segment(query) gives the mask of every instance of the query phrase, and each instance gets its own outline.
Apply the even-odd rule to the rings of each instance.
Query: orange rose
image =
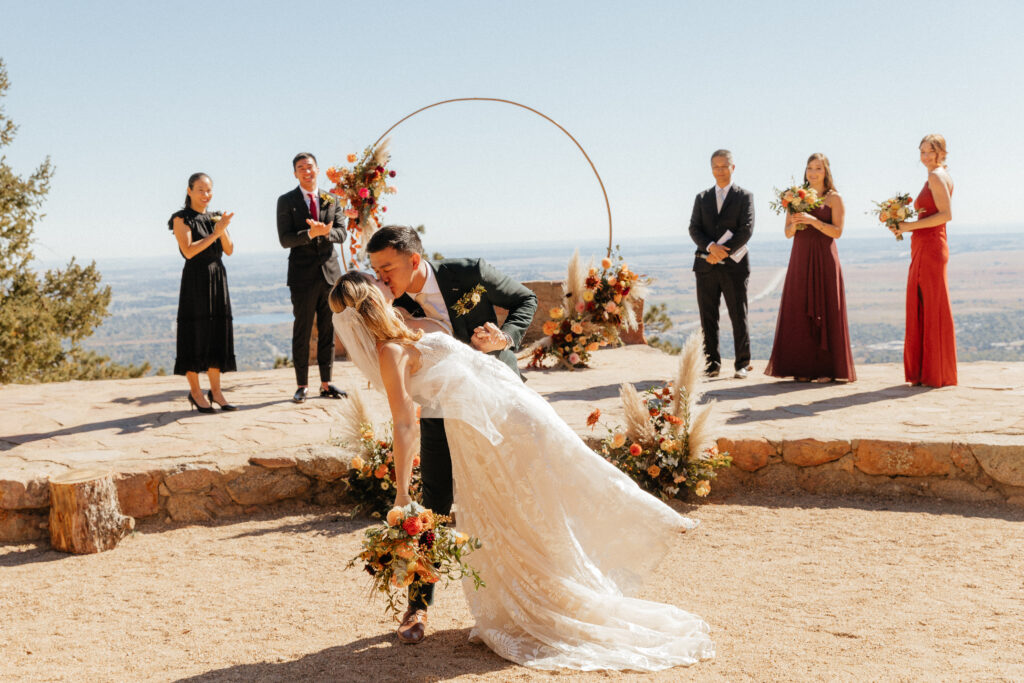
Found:
[[[630,455],[634,456],[634,457],[638,456],[642,453],[642,449],[640,445],[636,443],[630,445],[629,451]]]
[[[656,478],[660,475],[661,469],[656,465],[651,465],[647,470],[647,474],[652,478]]]
[[[572,324],[571,329],[573,333],[578,335],[583,333],[583,328],[581,323],[577,322]]]
[[[550,321],[545,322],[542,328],[543,334],[550,336],[554,334],[558,331],[558,324],[554,321],[548,320]]]
[[[564,315],[564,309],[560,307],[556,307],[549,310],[549,315],[553,320],[557,320],[561,319]]]
[[[389,526],[397,526],[401,521],[404,515],[402,508],[395,506],[387,513],[386,520]]]
[[[616,432],[612,438],[611,446],[616,449],[621,447],[625,444],[626,438],[625,434],[620,432]]]
[[[612,266],[612,261],[608,258],[606,257],[601,260],[601,265],[603,269],[608,269]]]
[[[353,163],[355,162],[357,158],[355,154],[349,154],[348,153],[347,158],[348,163]]]
[[[591,342],[593,343],[588,344],[586,348],[587,351],[590,352],[596,351],[599,347],[599,344],[596,342]]]
[[[386,465],[382,464],[376,468],[373,475],[377,478],[382,479],[386,477],[388,473],[388,469]]]

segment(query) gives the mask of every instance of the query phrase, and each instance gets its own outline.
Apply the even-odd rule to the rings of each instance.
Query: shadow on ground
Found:
[[[419,683],[432,683],[460,676],[474,677],[513,668],[514,664],[499,657],[482,644],[468,643],[469,629],[450,629],[432,633],[422,643],[412,647],[398,644],[393,633],[379,634],[310,654],[294,661],[242,664],[207,672],[188,678],[178,679],[179,683],[263,681],[405,681]]]

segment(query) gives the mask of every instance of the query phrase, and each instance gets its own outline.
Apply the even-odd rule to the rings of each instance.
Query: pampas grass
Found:
[[[374,429],[374,422],[367,409],[360,390],[350,390],[348,400],[342,402],[340,409],[340,423],[337,441],[352,446],[359,445],[363,432],[366,427]]]
[[[585,286],[588,271],[592,263],[586,267],[584,267],[577,248],[568,262],[567,271],[567,279],[563,285],[563,289],[566,297],[567,315],[572,315],[576,309],[577,303],[583,301],[583,293]]]
[[[631,440],[637,442],[652,442],[656,436],[654,427],[650,419],[650,415],[645,402],[632,384],[625,383],[620,386],[620,396],[623,406],[626,425],[625,435]]]

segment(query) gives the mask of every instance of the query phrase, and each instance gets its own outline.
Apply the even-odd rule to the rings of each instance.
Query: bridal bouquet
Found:
[[[676,379],[660,387],[649,388],[640,395],[630,383],[620,387],[626,422],[625,429],[608,428],[609,436],[601,442],[600,454],[639,484],[645,490],[666,500],[679,496],[681,491],[689,490],[701,498],[710,493],[710,482],[716,475],[715,470],[732,464],[728,453],[719,453],[716,445],[708,443],[707,423],[712,409],[710,404],[698,411],[697,404],[700,394],[697,388],[704,366],[702,335],[698,332],[690,336],[684,347]],[[601,413],[595,411],[588,420],[589,425],[595,425]]]
[[[602,346],[620,344],[620,328],[633,330],[639,327],[635,309],[645,292],[646,279],[631,271],[617,250],[612,257],[602,259],[600,271],[591,264],[585,272],[577,250],[569,262],[566,282],[564,286],[566,303],[549,311],[549,319],[543,326],[545,338],[533,348],[529,367],[542,367],[545,359],[554,358],[557,363],[570,370],[588,367],[591,353]]]
[[[395,497],[396,477],[390,421],[378,430],[369,416],[359,392],[353,391],[343,407],[342,423],[343,435],[335,440],[336,445],[356,446],[357,450],[349,462],[349,469],[344,476],[348,485],[347,496],[353,501],[357,512],[363,512],[379,520],[390,507]],[[419,457],[413,459],[413,468],[409,491],[412,498],[417,498],[420,490]]]
[[[771,209],[777,214],[785,213],[790,214],[808,212],[821,206],[824,202],[823,198],[818,197],[816,190],[810,187],[808,183],[796,185],[781,190],[774,188],[776,199],[769,204]],[[808,226],[802,224],[796,224],[796,230],[802,230]]]
[[[432,511],[414,502],[404,507],[394,507],[386,514],[386,521],[366,529],[362,543],[362,551],[347,564],[350,568],[362,561],[365,570],[372,578],[371,593],[382,593],[387,602],[387,610],[397,616],[398,607],[409,588],[414,595],[422,588],[441,579],[456,580],[466,577],[472,577],[476,590],[485,585],[481,577],[465,560],[465,556],[482,546],[479,540],[445,525],[449,518],[435,515]]]
[[[380,203],[384,195],[397,193],[397,189],[387,183],[398,174],[387,168],[390,158],[389,137],[375,147],[367,147],[359,158],[356,154],[348,154],[347,161],[354,166],[350,168],[329,167],[326,173],[329,180],[336,185],[330,192],[345,199],[350,208],[345,210],[350,238],[350,263],[353,268],[358,268],[358,261],[363,258],[362,248],[378,227],[380,214],[388,210]]]
[[[896,228],[900,222],[916,216],[918,212],[912,207],[914,200],[909,194],[903,193],[880,202],[872,202],[877,207],[867,213],[876,214],[880,221],[890,228]],[[897,235],[896,240],[903,241],[903,235]]]

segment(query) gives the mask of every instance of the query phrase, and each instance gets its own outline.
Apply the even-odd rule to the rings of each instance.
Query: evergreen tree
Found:
[[[6,164],[6,156],[0,156],[0,383],[51,381],[116,377],[137,377],[148,371],[150,365],[128,366],[111,363],[107,358],[81,348],[80,344],[109,314],[110,288],[101,286],[101,276],[94,262],[84,267],[72,259],[64,269],[46,271],[41,276],[31,269],[33,225],[43,217],[41,206],[49,190],[53,167],[48,156],[28,177],[20,177]],[[10,145],[18,128],[5,116],[2,101],[10,84],[4,62],[0,58],[0,148]]]

